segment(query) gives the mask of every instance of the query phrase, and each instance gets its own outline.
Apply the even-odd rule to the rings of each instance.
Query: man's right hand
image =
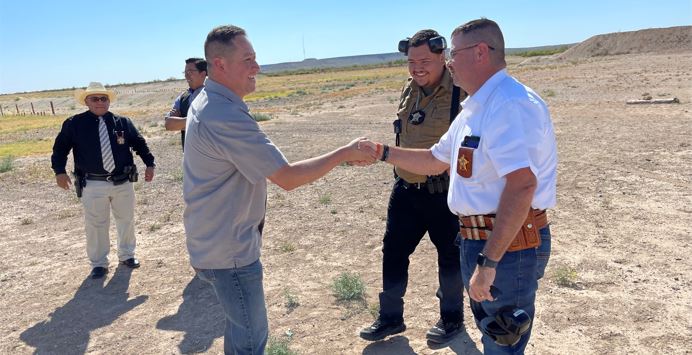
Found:
[[[353,165],[361,166],[365,166],[370,165],[376,162],[374,158],[373,159],[367,150],[360,150],[360,142],[363,142],[367,140],[367,138],[361,137],[350,142],[347,146],[349,153],[349,157],[346,159],[348,164]]]
[[[56,182],[58,186],[66,190],[69,190],[71,184],[72,184],[71,180],[67,174],[65,173],[61,173],[63,174],[57,174],[56,177]]]
[[[376,142],[371,141],[367,139],[362,139],[364,140],[359,140],[357,144],[358,144],[357,149],[366,153],[375,161],[380,159],[382,155],[382,151],[381,144]]]

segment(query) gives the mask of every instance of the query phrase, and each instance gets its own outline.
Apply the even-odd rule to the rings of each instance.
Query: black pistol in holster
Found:
[[[75,189],[76,194],[78,198],[81,198],[83,193],[83,189],[86,185],[86,180],[85,175],[78,171],[74,171],[73,174]]]
[[[440,193],[444,193],[448,191],[449,181],[449,176],[446,172],[439,175],[432,176],[428,176],[426,182],[426,186],[430,194]]]
[[[129,181],[132,182],[136,182],[138,181],[138,177],[137,166],[133,164],[134,165],[125,166],[123,170],[123,174],[127,176]]]

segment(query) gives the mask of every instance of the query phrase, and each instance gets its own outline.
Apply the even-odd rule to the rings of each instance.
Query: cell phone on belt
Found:
[[[462,142],[461,147],[478,148],[479,143],[480,139],[480,136],[465,136]]]

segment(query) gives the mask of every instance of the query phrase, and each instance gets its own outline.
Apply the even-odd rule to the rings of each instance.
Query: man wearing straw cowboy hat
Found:
[[[91,277],[96,279],[104,276],[108,271],[109,236],[110,212],[112,208],[118,234],[118,258],[123,265],[137,269],[140,265],[134,254],[136,243],[134,228],[134,218],[135,196],[132,182],[137,181],[137,171],[133,160],[132,149],[139,155],[146,166],[145,181],[150,182],[154,176],[154,158],[145,141],[129,118],[113,114],[109,110],[109,105],[115,98],[115,93],[105,88],[101,83],[93,82],[84,90],[77,90],[75,94],[77,102],[88,106],[88,111],[70,117],[65,120],[54,144],[51,158],[52,168],[55,172],[57,185],[65,190],[69,189],[72,182],[66,171],[67,156],[72,149],[74,161],[75,188],[84,208],[87,253],[92,267]]]

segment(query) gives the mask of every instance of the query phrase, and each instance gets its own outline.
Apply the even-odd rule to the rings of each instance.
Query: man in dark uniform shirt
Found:
[[[138,154],[146,165],[145,181],[150,182],[154,176],[154,159],[144,139],[139,133],[129,118],[112,114],[109,110],[110,103],[115,97],[114,92],[107,90],[101,83],[93,82],[84,90],[77,90],[76,95],[77,103],[86,105],[90,110],[66,119],[55,141],[51,158],[52,168],[55,172],[57,185],[65,190],[69,189],[72,182],[65,170],[69,152],[73,151],[75,184],[84,209],[87,253],[92,267],[91,278],[102,278],[108,271],[109,236],[110,212],[112,208],[118,234],[118,257],[121,263],[130,268],[136,268],[141,265],[134,255],[136,243],[134,228],[134,218],[135,196],[132,182],[136,180],[136,168],[133,160],[132,149]]]
[[[361,331],[360,336],[366,340],[375,341],[406,330],[403,319],[404,303],[403,298],[407,287],[409,259],[426,232],[437,249],[439,287],[437,293],[440,303],[440,319],[426,334],[427,339],[434,343],[446,343],[463,330],[463,299],[460,269],[459,250],[454,244],[459,228],[457,217],[449,211],[446,200],[449,178],[447,173],[435,176],[418,175],[397,167],[395,171],[395,181],[389,202],[386,229],[383,242],[383,262],[382,266],[383,290],[379,295],[380,309],[378,319],[370,326]],[[434,30],[421,30],[411,38],[400,42],[399,50],[407,55],[410,76],[402,91],[395,124],[396,145],[411,148],[430,148],[448,130],[450,123],[458,111],[459,100],[467,95],[454,86],[445,65],[446,40]]]
[[[175,100],[172,108],[165,117],[165,129],[171,131],[181,131],[181,141],[184,150],[186,120],[187,114],[192,102],[202,89],[207,75],[207,61],[201,58],[188,58],[185,62],[185,69],[183,73],[188,84],[189,88],[182,92]]]

